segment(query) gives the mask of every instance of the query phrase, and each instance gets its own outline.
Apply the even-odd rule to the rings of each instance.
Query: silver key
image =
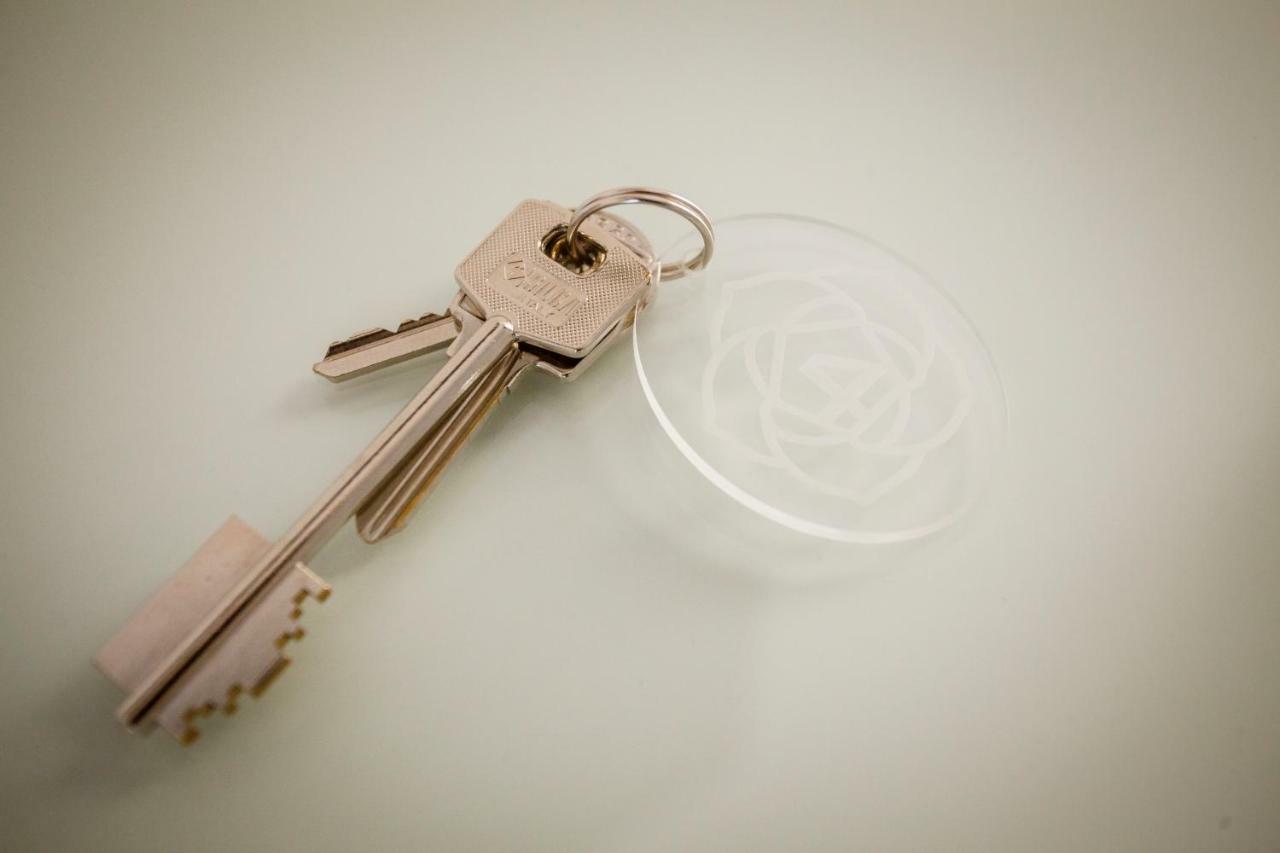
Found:
[[[607,348],[613,339],[630,328],[636,318],[634,310],[612,329],[588,357],[575,361],[554,358],[549,354],[523,350],[520,357],[511,361],[510,368],[477,384],[475,393],[445,422],[426,439],[395,475],[387,480],[357,513],[357,530],[365,541],[373,543],[402,529],[413,512],[436,482],[445,465],[453,459],[482,423],[497,402],[529,367],[536,367],[564,379],[573,379]],[[599,212],[589,219],[595,226],[618,238],[651,268],[656,263],[651,244],[640,231],[620,217]],[[405,347],[394,340],[406,332],[403,324],[397,333],[384,332],[362,357],[361,372],[367,372],[399,362]],[[467,322],[479,322],[473,317],[481,311],[463,294],[449,309],[457,321],[451,326],[455,331]],[[334,347],[316,367],[317,372],[330,375],[320,368],[334,356]],[[411,329],[407,334],[411,336],[417,333]]]
[[[460,294],[445,314],[429,313],[401,323],[395,331],[383,328],[370,329],[355,333],[344,340],[330,344],[322,360],[313,365],[313,371],[331,381],[340,382],[382,369],[412,358],[439,351],[452,343],[459,331],[458,309],[462,308],[474,315],[483,313],[464,294]],[[622,217],[610,213],[598,212],[588,218],[591,223],[620,241],[650,266],[656,262],[652,245],[642,232]],[[564,378],[572,378],[572,372],[562,364],[544,363],[541,368]],[[627,323],[618,331],[625,331],[631,324]]]
[[[230,713],[241,693],[261,690],[287,661],[278,649],[299,634],[295,624],[305,597],[324,598],[329,588],[304,566],[351,516],[404,472],[404,467],[459,411],[489,397],[476,393],[488,379],[501,385],[520,359],[560,363],[562,375],[570,375],[616,338],[645,299],[656,277],[654,266],[608,232],[587,221],[581,225],[585,248],[575,250],[573,272],[553,259],[572,213],[548,202],[530,201],[520,204],[456,270],[456,279],[476,313],[459,307],[464,321],[447,360],[425,386],[281,539],[271,545],[238,521],[229,521],[100,653],[96,662],[128,694],[117,715],[131,729],[158,724],[187,743],[197,735],[196,717],[220,708]],[[466,419],[453,424],[466,435]]]

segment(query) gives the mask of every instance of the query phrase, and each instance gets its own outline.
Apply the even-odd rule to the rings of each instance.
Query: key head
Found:
[[[546,201],[528,200],[518,205],[458,267],[455,274],[459,286],[483,312],[485,317],[500,316],[510,321],[520,342],[574,359],[584,358],[643,301],[655,279],[653,267],[630,245],[594,218],[583,224],[580,232],[602,249],[598,261],[579,273],[550,258],[547,250],[555,231],[567,225],[572,211]]]

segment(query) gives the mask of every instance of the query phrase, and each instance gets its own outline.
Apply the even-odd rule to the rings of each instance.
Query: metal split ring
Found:
[[[715,241],[711,221],[701,209],[686,198],[664,190],[642,187],[625,187],[605,191],[592,196],[577,207],[566,228],[564,239],[568,246],[572,246],[582,223],[593,215],[607,208],[620,205],[640,203],[653,204],[678,214],[692,224],[702,238],[703,246],[700,252],[685,261],[662,263],[659,273],[659,281],[667,281],[679,278],[687,272],[704,268],[712,257]]]

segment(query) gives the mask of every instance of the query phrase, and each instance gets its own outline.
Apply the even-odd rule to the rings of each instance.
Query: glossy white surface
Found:
[[[1280,14],[1274,4],[936,4],[491,7],[387,4],[234,6],[6,4],[0,12],[0,356],[0,580],[0,848],[16,850],[419,849],[458,850],[1269,850],[1280,848],[1280,344],[1280,159]],[[897,551],[849,549],[763,527],[693,473],[656,428],[622,349],[571,386],[534,379],[508,400],[406,533],[372,549],[345,532],[313,567],[335,587],[281,682],[190,749],[117,731],[114,690],[88,663],[95,649],[232,511],[276,536],[422,381],[422,366],[340,388],[308,372],[328,340],[444,305],[454,265],[520,197],[573,202],[603,187],[639,181],[673,188],[721,215],[771,209],[833,220],[895,248],[947,286],[989,342],[1008,391],[1012,423],[1005,478],[962,530]],[[633,104],[633,123],[591,127],[592,96]],[[680,229],[658,216],[637,217],[663,246]]]

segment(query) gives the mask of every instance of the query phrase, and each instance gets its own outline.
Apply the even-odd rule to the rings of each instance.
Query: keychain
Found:
[[[282,647],[304,634],[298,623],[305,600],[324,601],[331,588],[305,565],[353,515],[361,538],[373,543],[400,529],[447,465],[519,377],[534,367],[562,379],[573,379],[634,326],[638,313],[655,297],[657,284],[707,266],[715,243],[710,219],[693,203],[667,191],[625,187],[593,196],[573,211],[536,199],[520,203],[454,271],[460,289],[444,315],[428,314],[389,330],[366,331],[332,346],[314,370],[335,382],[447,347],[447,359],[425,385],[280,540],[272,543],[236,517],[231,517],[98,653],[95,664],[127,694],[116,715],[132,731],[159,726],[187,744],[198,736],[197,720],[218,710],[231,715],[243,693],[258,696],[290,661]],[[687,261],[660,265],[646,236],[605,209],[631,203],[653,204],[679,214],[694,226],[703,244]]]

